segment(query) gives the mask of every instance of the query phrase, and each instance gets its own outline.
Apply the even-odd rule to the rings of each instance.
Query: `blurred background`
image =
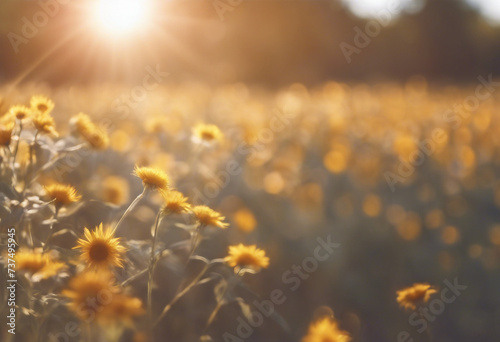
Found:
[[[466,81],[484,72],[498,74],[500,53],[500,5],[494,0],[383,0],[244,1],[236,0],[225,3],[221,0],[148,1],[150,9],[146,24],[140,29],[111,37],[95,29],[95,22],[89,22],[90,1],[44,1],[58,4],[56,9],[49,10],[49,21],[35,14],[42,9],[37,1],[4,0],[0,5],[0,31],[3,37],[0,41],[0,80],[11,80],[35,64],[40,63],[29,77],[54,84],[113,81],[122,82],[126,76],[132,79],[141,77],[144,66],[158,63],[171,73],[172,80],[196,79],[214,83],[223,83],[239,81],[275,86],[293,82],[301,82],[309,85],[332,79],[341,80],[404,80],[416,73],[434,80]],[[349,64],[341,48],[342,42],[355,47],[356,27],[364,31],[369,20],[379,23],[368,27],[377,35],[369,38],[361,53],[353,53]],[[20,43],[16,40],[18,54],[12,46],[13,34],[22,35],[24,17],[35,26],[36,34]],[[50,49],[57,49],[49,58],[42,57]]]
[[[84,111],[96,118],[109,117],[114,123],[109,151],[65,175],[88,199],[97,196],[106,176],[115,175],[128,179],[131,199],[140,191],[141,183],[130,175],[134,163],[157,165],[172,173],[176,186],[198,202],[204,201],[180,175],[188,174],[191,128],[199,121],[217,124],[226,136],[224,147],[205,159],[210,171],[201,178],[208,182],[234,158],[245,169],[205,203],[225,214],[235,230],[219,238],[214,246],[201,246],[202,255],[223,258],[227,243],[255,243],[269,252],[271,268],[245,281],[265,299],[273,289],[283,289],[288,299],[278,310],[292,330],[289,335],[272,319],[257,329],[246,341],[300,341],[319,306],[331,306],[342,328],[352,333],[354,341],[395,342],[400,331],[408,331],[414,341],[428,341],[408,321],[409,314],[397,307],[395,291],[416,282],[428,282],[443,289],[445,279],[469,286],[432,324],[435,342],[500,341],[500,153],[500,103],[497,92],[465,115],[457,127],[444,120],[442,115],[474,93],[479,76],[495,78],[500,72],[500,2],[496,0],[322,0],[228,1],[196,0],[144,1],[144,7],[128,9],[120,2],[96,12],[95,1],[25,1],[3,0],[0,4],[0,96],[5,96],[1,111],[41,91],[56,102],[54,113],[58,129],[67,130],[68,116]],[[400,161],[419,148],[414,142],[429,138],[436,126],[447,132],[441,153],[435,153],[391,191],[384,173],[397,171]],[[318,238],[330,236],[342,246],[292,293],[280,277],[313,253]],[[175,312],[182,318],[165,325],[160,333],[176,341],[200,322],[184,318],[207,311],[213,302],[201,304],[208,293],[202,292],[197,301],[185,303]],[[141,83],[152,68],[161,74],[162,85],[128,108],[132,114],[125,121],[113,104]],[[223,309],[212,331],[217,342],[228,328],[235,334],[238,306]],[[279,109],[289,122],[265,144],[259,136]],[[152,223],[152,203],[124,229],[134,239],[148,238],[134,227]],[[110,213],[87,208],[79,227],[96,225],[102,220],[110,220]],[[144,10],[142,21],[135,28],[123,27],[114,14],[122,17]],[[238,150],[239,142],[262,145],[248,156]],[[80,180],[92,174],[88,183]]]

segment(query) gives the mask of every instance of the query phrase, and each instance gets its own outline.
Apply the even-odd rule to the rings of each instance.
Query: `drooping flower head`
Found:
[[[84,231],[85,239],[81,238],[77,241],[78,245],[73,248],[76,249],[81,249],[80,260],[91,268],[96,268],[101,269],[115,266],[122,267],[122,255],[125,251],[125,247],[121,246],[119,238],[115,238],[111,229],[104,229],[102,223],[94,231],[90,231],[87,227]]]
[[[228,227],[228,224],[223,222],[225,218],[219,213],[208,207],[203,205],[199,205],[192,208],[192,210],[201,226],[215,226],[223,229]]]
[[[188,198],[185,197],[180,191],[171,190],[163,194],[164,200],[163,210],[165,214],[179,214],[184,213],[189,211],[191,207],[188,202]]]
[[[397,301],[402,308],[414,310],[419,303],[425,303],[429,300],[431,295],[437,292],[430,284],[426,283],[416,283],[411,286],[403,289],[397,292]]]
[[[68,205],[75,202],[80,201],[81,197],[77,192],[75,188],[70,185],[63,184],[57,183],[52,184],[45,187],[46,195],[54,202],[56,206],[61,206]]]
[[[243,272],[248,271],[254,273],[259,271],[263,268],[267,268],[269,265],[269,258],[265,255],[265,251],[256,247],[255,245],[246,246],[240,243],[240,244],[229,247],[229,255],[225,259],[229,266],[234,267],[236,273],[239,273],[241,269]]]
[[[70,119],[70,124],[78,134],[80,134],[91,146],[93,148],[97,150],[101,150],[106,149],[109,145],[109,138],[106,132],[101,128],[94,124],[88,115],[83,113],[80,113]]]
[[[57,137],[58,135],[57,131],[55,129],[55,124],[54,120],[50,115],[43,113],[39,112],[35,112],[32,117],[32,121],[36,129],[41,133],[50,134]]]
[[[169,180],[168,176],[165,172],[160,169],[152,167],[141,167],[135,166],[134,174],[142,180],[144,187],[148,188],[152,190],[166,191],[168,190]]]
[[[337,322],[333,318],[329,317],[324,317],[320,319],[311,323],[307,334],[302,340],[302,342],[349,342],[351,339],[350,335],[345,331],[342,331],[338,326]]]

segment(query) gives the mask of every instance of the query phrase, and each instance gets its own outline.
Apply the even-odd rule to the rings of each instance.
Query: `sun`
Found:
[[[103,31],[114,35],[129,33],[138,29],[146,23],[148,12],[148,0],[96,0],[94,10],[94,17],[97,28],[101,33]]]

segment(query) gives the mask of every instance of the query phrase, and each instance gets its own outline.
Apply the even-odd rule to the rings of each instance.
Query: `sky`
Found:
[[[424,2],[423,0],[342,0],[346,5],[355,15],[366,18],[377,17],[381,12],[388,11],[396,17],[403,12],[409,13],[420,10]],[[500,24],[500,0],[465,0],[473,7],[478,8],[479,12],[489,20],[496,24]]]

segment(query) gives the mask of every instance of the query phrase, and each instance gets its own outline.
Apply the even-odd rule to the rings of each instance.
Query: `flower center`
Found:
[[[110,252],[108,247],[106,243],[102,241],[97,241],[92,244],[92,245],[89,250],[89,256],[91,260],[97,262],[101,262],[106,260],[109,258]]]

